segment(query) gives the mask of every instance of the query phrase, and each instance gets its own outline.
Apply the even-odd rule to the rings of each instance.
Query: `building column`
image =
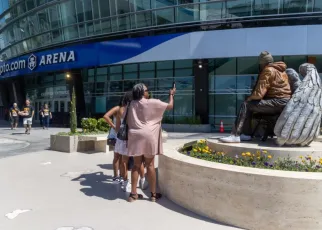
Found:
[[[201,119],[202,124],[208,124],[209,122],[209,97],[208,93],[209,89],[208,72],[208,60],[206,59],[203,59],[199,60],[194,60],[194,68],[195,90],[195,115],[200,117]]]

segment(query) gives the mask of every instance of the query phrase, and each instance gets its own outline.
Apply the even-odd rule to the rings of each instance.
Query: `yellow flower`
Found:
[[[257,157],[258,160],[260,160],[260,157]]]
[[[267,156],[269,160],[270,159],[273,157],[270,155]]]
[[[203,144],[203,143],[207,142],[204,140],[200,140],[199,143]]]
[[[305,160],[302,160],[302,163],[305,163]]]
[[[248,152],[245,154],[250,157],[252,155],[250,154],[252,153]]]
[[[269,153],[265,150],[263,150],[262,153],[266,154]]]
[[[305,157],[301,156],[298,158],[302,159]]]
[[[196,150],[194,147],[193,152],[197,152],[197,148]]]
[[[247,155],[245,153],[241,153],[243,154],[241,155],[245,157]]]
[[[253,157],[255,157],[255,154],[253,154]]]
[[[312,156],[308,156],[307,158],[311,161],[312,160]]]

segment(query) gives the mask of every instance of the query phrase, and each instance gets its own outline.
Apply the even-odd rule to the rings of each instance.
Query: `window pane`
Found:
[[[153,62],[149,62],[151,63],[141,63],[140,66],[140,71],[154,70],[155,68],[155,63]]]
[[[193,60],[177,60],[179,61],[175,61],[175,68],[192,68],[193,66]]]
[[[157,8],[169,6],[174,5],[176,5],[176,0],[151,0],[152,6],[152,8]]]
[[[38,15],[38,19],[40,24],[40,28],[41,32],[46,31],[50,29],[49,18],[48,12],[46,8],[45,10],[39,12]]]
[[[174,114],[177,116],[190,116],[194,114],[194,96],[192,95],[182,95],[179,93],[177,93],[174,99]]]
[[[138,69],[138,64],[131,64],[127,65],[124,65],[124,72],[136,72]]]
[[[264,1],[260,0],[254,0],[253,7],[253,15],[264,15],[277,14],[278,12],[278,10],[279,0],[268,0]]]
[[[104,17],[109,17],[110,15],[110,8],[109,1],[107,0],[100,0],[100,10],[102,19]]]
[[[107,75],[107,72],[108,68],[106,67],[102,67],[104,68],[97,68],[97,75]]]
[[[26,0],[26,4],[27,8],[28,11],[34,8],[35,8],[34,0]]]
[[[153,78],[155,78],[155,72],[153,71],[141,71],[140,74],[140,79]]]
[[[115,0],[117,3],[117,14],[122,14],[130,12],[129,5],[129,0]]]
[[[60,25],[60,18],[59,13],[57,9],[57,6],[53,6],[48,9],[49,11],[49,15],[51,23],[51,28],[54,29],[62,27]]]
[[[78,27],[76,26],[72,26],[70,27],[64,28],[64,34],[65,40],[69,40],[73,39],[78,38]]]
[[[102,33],[101,28],[101,23],[102,22],[98,21],[94,23],[94,29],[95,29],[94,33],[95,35],[100,34]]]
[[[307,5],[307,0],[299,0],[295,1],[291,0],[284,0],[282,4],[282,0],[281,3],[283,6],[283,13],[296,13],[307,12],[307,9],[311,9],[308,11],[312,11],[312,2],[309,2]]]
[[[72,25],[70,24],[74,24],[78,21],[76,21],[77,16],[76,15],[76,11],[74,3],[74,1],[69,1],[60,4],[61,11],[61,15],[63,26]]]
[[[137,72],[127,72],[129,73],[124,73],[124,79],[137,79],[138,77],[138,76]]]
[[[133,28],[137,28],[148,27],[152,25],[152,13],[150,12],[144,12],[142,13],[138,13],[134,16],[136,16],[136,25],[131,25],[133,26],[137,26]]]
[[[61,30],[53,30],[52,33],[52,38],[54,43],[57,42],[58,42],[62,41],[62,37],[63,39],[61,32]]]
[[[76,5],[77,15],[78,22],[83,22],[84,20],[84,15],[83,4],[83,0],[74,0],[76,1]]]
[[[122,66],[120,65],[116,65],[118,66],[110,66],[109,70],[111,74],[112,73],[122,73]]]
[[[96,97],[95,100],[95,112],[98,113],[105,113],[106,111],[106,97]]]
[[[110,81],[109,84],[109,92],[122,92],[123,90],[123,81]]]
[[[157,70],[157,78],[172,77],[173,75],[173,70]]]
[[[226,17],[229,18],[242,17],[251,16],[251,1],[249,0],[240,0],[238,1],[227,1],[227,12]]]
[[[194,75],[193,74],[193,69],[191,68],[188,68],[184,69],[175,69],[175,77],[190,76]]]
[[[98,19],[99,17],[99,0],[92,0],[93,7],[93,11],[94,19]]]
[[[202,4],[200,6],[200,20],[203,21],[218,19],[221,19],[222,17],[222,12],[226,12],[222,9],[224,9],[224,3],[222,2],[216,2],[212,3]]]
[[[314,12],[317,12],[322,11],[322,1],[314,1],[314,10],[313,8]]]
[[[87,36],[91,36],[95,34],[94,25],[93,23],[87,23],[86,26],[86,34]]]
[[[18,15],[24,14],[26,11],[26,7],[25,2],[23,2],[17,5],[17,11]]]
[[[102,33],[107,33],[111,32],[111,23],[110,19],[105,19],[107,20],[102,20],[101,23]]]
[[[236,74],[236,58],[218,58],[220,59],[215,59],[214,63],[215,73],[217,75],[223,75]]]
[[[151,9],[151,6],[150,1],[144,0],[130,0],[130,8],[133,13],[133,11],[137,11]]]
[[[127,16],[122,16],[118,17],[119,28],[118,29],[119,31],[128,30],[131,28],[130,25],[131,27],[129,15],[125,15]]]
[[[85,37],[86,36],[85,25],[86,24],[80,24],[79,27],[79,36],[81,37]]]
[[[179,91],[180,90],[193,90],[194,88],[194,77],[179,77],[181,78],[176,78],[175,81],[176,85],[176,89]],[[172,85],[171,86],[172,88]]]
[[[168,92],[169,90],[170,89],[171,89],[173,82],[173,78],[165,78],[163,79],[158,79],[157,82],[157,90],[160,91]]]
[[[93,19],[93,15],[92,8],[91,0],[83,0],[83,4],[85,17],[85,20],[88,21]]]
[[[173,69],[173,61],[160,61],[162,62],[157,62],[157,67],[158,71],[160,69]]]
[[[132,90],[134,85],[137,84],[137,81],[133,80],[131,81],[124,81],[124,92],[129,91],[131,91]]]
[[[149,91],[150,92],[155,91],[156,89],[156,84],[155,80],[141,80],[143,81],[139,81],[144,84],[145,84]]]
[[[176,8],[177,18],[176,17],[177,22],[185,22],[194,21],[198,21],[200,16],[199,7],[199,5],[187,5],[189,6],[184,6],[178,7]]]
[[[302,64],[307,62],[307,57],[305,56],[286,56],[285,55],[284,60],[287,66],[287,68],[292,68],[298,72],[299,70],[299,66]]]
[[[169,8],[171,9],[158,10],[154,12],[154,25],[160,25],[174,23],[174,8]]]
[[[255,74],[259,72],[259,67],[258,58],[256,57],[243,57],[237,59],[237,74]]]

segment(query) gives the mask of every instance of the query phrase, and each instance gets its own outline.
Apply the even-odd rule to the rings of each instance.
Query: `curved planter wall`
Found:
[[[235,226],[252,230],[277,230],[296,229],[315,230],[322,229],[322,173],[309,173],[280,171],[249,168],[215,163],[197,159],[180,154],[175,149],[171,150],[168,148],[163,156],[159,157],[159,184],[162,192],[172,201],[194,212],[220,222]]]

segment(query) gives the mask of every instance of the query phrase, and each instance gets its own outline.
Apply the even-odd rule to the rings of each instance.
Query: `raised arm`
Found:
[[[171,89],[169,95],[169,102],[167,107],[166,110],[172,110],[174,106],[174,95],[176,91],[176,89]]]
[[[108,124],[114,129],[116,129],[116,127],[111,118],[113,116],[117,114],[119,110],[119,108],[121,107],[117,106],[113,108],[106,113],[103,117]]]

